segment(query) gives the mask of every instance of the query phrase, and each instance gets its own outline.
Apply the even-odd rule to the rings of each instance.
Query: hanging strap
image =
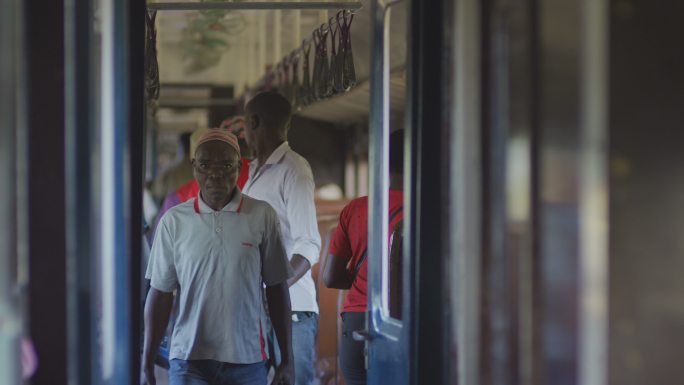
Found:
[[[299,55],[297,50],[291,54],[290,61],[292,68],[292,78],[290,91],[292,106],[293,110],[298,110],[300,105],[300,98],[299,94],[300,90],[299,73],[298,65],[299,61]]]
[[[301,50],[303,54],[302,69],[302,83],[300,89],[300,97],[299,102],[304,106],[308,105],[311,101],[311,78],[309,61],[309,57],[311,49],[311,42],[304,41]]]
[[[146,33],[146,42],[144,59],[145,75],[144,84],[145,82],[145,94],[147,103],[151,105],[152,104],[159,99],[160,86],[159,73],[159,69],[156,46],[156,42],[157,32],[155,26],[157,11],[145,11]]]
[[[349,91],[356,83],[356,75],[354,65],[353,55],[351,43],[351,25],[354,17],[354,13],[342,12],[342,23],[340,24],[340,43],[342,47],[341,49],[338,45],[338,51],[342,52],[341,56],[342,56],[341,64],[343,73],[342,86],[344,92]],[[338,18],[338,23],[340,22]]]
[[[363,262],[366,260],[367,256],[367,250],[368,252],[367,246],[355,268],[354,275],[352,281],[353,282],[356,278]],[[392,222],[403,210],[403,206],[400,206],[392,212],[391,211],[389,219],[389,223],[388,225],[392,223]]]

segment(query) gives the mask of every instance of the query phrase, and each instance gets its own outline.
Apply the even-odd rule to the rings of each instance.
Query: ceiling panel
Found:
[[[157,16],[158,56],[161,83],[205,83],[234,86],[238,97],[264,74],[266,67],[277,62],[275,41],[280,43],[281,57],[297,47],[297,26],[300,39],[308,38],[314,29],[335,12],[329,11],[236,11],[244,21],[244,28],[225,39],[227,47],[222,50],[217,64],[205,70],[188,73],[187,65],[192,56],[183,44],[184,31],[194,17],[200,14],[196,11],[159,11]],[[369,82],[363,81],[351,92],[309,106],[299,113],[304,116],[329,122],[340,122],[367,119],[369,104]],[[392,76],[391,103],[393,110],[403,108],[405,98],[403,69],[406,61],[406,1],[392,7],[390,30],[390,59],[391,67],[399,70]],[[370,66],[371,9],[369,0],[362,0],[363,8],[355,14],[352,26],[352,45],[357,79],[368,79]],[[281,22],[281,33],[276,35],[274,18],[279,14]],[[206,100],[205,95],[187,95],[181,96]]]

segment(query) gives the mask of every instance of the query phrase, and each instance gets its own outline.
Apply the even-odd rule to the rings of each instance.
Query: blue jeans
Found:
[[[265,362],[260,362],[252,364],[235,364],[227,363],[211,360],[187,360],[172,359],[169,363],[169,385],[266,385],[267,381],[267,371]]]
[[[312,385],[314,377],[314,367],[316,359],[316,337],[318,326],[318,314],[311,312],[292,312],[293,316],[292,325],[292,339],[294,359],[295,379],[294,385]],[[275,360],[276,364],[280,364],[280,352],[274,332],[272,329],[269,338],[275,351]]]

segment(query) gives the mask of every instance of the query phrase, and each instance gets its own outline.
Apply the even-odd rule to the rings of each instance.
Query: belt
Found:
[[[316,314],[315,312],[305,311],[292,311],[292,313],[291,318],[293,322],[299,322],[304,318],[311,318]]]

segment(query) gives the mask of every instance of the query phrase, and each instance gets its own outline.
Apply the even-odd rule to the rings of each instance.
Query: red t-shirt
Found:
[[[368,197],[364,196],[353,200],[343,209],[340,215],[339,223],[332,238],[329,249],[329,253],[348,261],[347,268],[348,274],[353,275],[359,261],[367,248],[368,234]],[[359,270],[347,294],[343,308],[343,312],[365,312],[367,308],[367,292],[368,258],[373,257],[368,255],[361,265]],[[389,213],[395,213],[403,204],[403,191],[389,190]],[[403,217],[403,211],[399,211],[391,220],[389,227],[391,230]]]

